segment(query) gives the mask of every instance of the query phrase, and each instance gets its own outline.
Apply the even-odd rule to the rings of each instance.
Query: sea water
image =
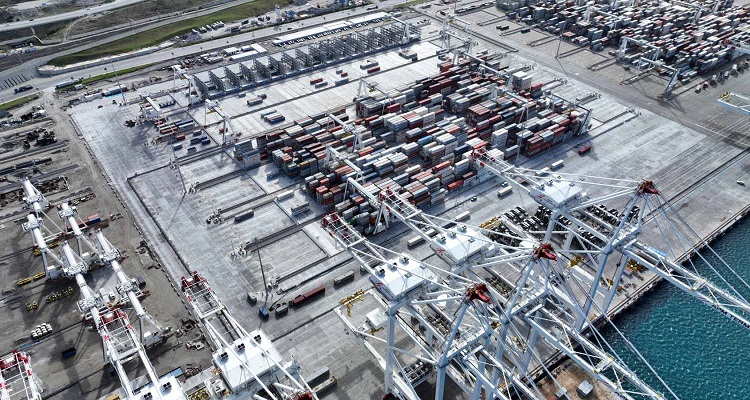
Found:
[[[615,325],[642,355],[679,398],[685,400],[750,400],[750,332],[721,314],[667,282],[661,282],[658,286],[632,307],[614,320]],[[750,217],[743,220],[711,245],[715,252],[746,280],[750,283]],[[616,351],[636,374],[668,398],[673,398],[635,354],[627,351],[628,346],[612,327],[604,327],[600,330]],[[731,282],[745,298],[750,299],[750,290],[735,278]],[[711,271],[696,261],[697,270],[705,276],[712,276]],[[717,259],[703,252],[714,266],[720,264]],[[723,267],[720,271],[724,277],[732,273]]]

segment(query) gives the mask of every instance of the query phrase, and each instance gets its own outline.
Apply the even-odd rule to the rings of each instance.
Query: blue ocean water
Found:
[[[746,400],[750,398],[750,332],[709,307],[666,282],[663,282],[630,310],[622,314],[613,322],[682,400],[687,400]],[[750,217],[740,222],[725,235],[712,244],[713,249],[746,280],[750,282]],[[662,393],[666,392],[646,366],[637,362],[638,357],[623,350],[628,347],[612,328],[602,328],[602,332],[625,362],[644,380]],[[750,290],[740,290],[736,283],[735,286],[746,298],[750,298]]]

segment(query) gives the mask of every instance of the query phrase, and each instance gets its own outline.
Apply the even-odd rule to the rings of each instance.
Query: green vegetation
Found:
[[[118,77],[130,73],[143,69],[150,67],[153,64],[145,64],[147,65],[142,65],[129,68],[117,71],[117,73],[113,72],[109,72],[107,73],[89,77],[82,80],[81,84],[88,84],[102,80],[113,78],[117,75]]]
[[[218,21],[233,21],[259,15],[273,9],[278,0],[256,0],[251,2],[232,7],[213,13],[169,24],[149,30],[99,46],[79,52],[52,59],[48,63],[54,66],[62,66],[100,58],[109,55],[119,54],[143,48],[157,45],[167,40],[201,26],[208,25]]]
[[[16,99],[6,103],[0,104],[0,110],[8,110],[22,105],[30,102],[39,98],[39,94],[32,94],[27,96]]]
[[[194,11],[203,8],[204,4],[209,3],[205,0],[148,0],[137,4],[121,8],[115,9],[83,19],[77,22],[71,32],[72,35],[76,35],[108,28],[119,25],[129,24],[132,17],[133,22],[151,17],[156,17],[160,15],[168,15],[177,12],[181,12]]]
[[[400,4],[393,7],[397,9],[402,9],[407,7],[425,2],[426,0],[413,0]]]
[[[65,27],[71,22],[69,21],[62,21],[42,25],[34,27],[37,36],[43,40],[52,39],[56,37],[61,37]],[[31,29],[25,28],[27,29],[19,29],[0,32],[0,41],[10,41],[14,43],[20,41],[20,38],[29,38],[33,35]],[[38,42],[34,38],[29,41]]]

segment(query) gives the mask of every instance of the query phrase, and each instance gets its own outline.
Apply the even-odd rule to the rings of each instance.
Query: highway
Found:
[[[297,29],[304,29],[338,19],[345,19],[355,16],[383,11],[402,2],[395,0],[388,0],[379,4],[379,10],[366,10],[366,7],[359,7],[355,10],[304,19],[302,21],[264,28],[250,32],[232,36],[220,38],[198,44],[176,48],[170,48],[146,55],[126,59],[114,62],[114,67],[119,70],[146,64],[155,64],[178,59],[195,54],[217,50],[260,39],[259,42],[263,43],[283,34],[289,33]],[[101,74],[112,71],[108,64],[95,66],[70,73],[51,77],[35,77],[22,84],[34,86],[35,91],[53,91],[55,85],[72,77],[87,77]],[[15,94],[12,87],[0,92],[0,103],[9,101],[15,98],[22,97],[34,92],[24,92],[20,94]],[[204,66],[203,69],[214,68],[225,64],[217,64],[210,66]],[[189,73],[198,72],[190,69]]]
[[[33,19],[22,21],[6,23],[0,26],[0,31],[7,31],[28,28],[45,24],[74,19],[86,16],[90,14],[97,13],[122,7],[138,3],[144,0],[114,0],[112,2],[90,7],[84,9],[67,12]]]

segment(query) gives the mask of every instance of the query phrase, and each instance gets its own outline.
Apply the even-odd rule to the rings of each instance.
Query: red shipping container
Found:
[[[480,142],[473,146],[473,149],[476,150],[484,148],[487,148],[487,142],[483,141]]]
[[[460,179],[456,181],[447,185],[447,189],[450,191],[454,190],[461,187],[463,184],[463,179]]]
[[[386,112],[390,113],[394,113],[399,111],[401,109],[401,105],[398,103],[397,103],[386,107]]]

